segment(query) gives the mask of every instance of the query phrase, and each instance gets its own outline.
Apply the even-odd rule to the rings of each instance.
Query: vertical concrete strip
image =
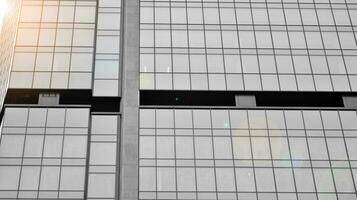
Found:
[[[120,181],[119,189],[120,195],[120,200],[138,200],[138,150],[139,140],[138,136],[139,126],[139,0],[123,0],[123,8],[122,49],[122,100],[121,105],[122,117],[121,138]]]

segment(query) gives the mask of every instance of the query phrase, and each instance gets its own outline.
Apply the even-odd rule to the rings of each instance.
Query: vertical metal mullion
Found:
[[[227,77],[225,62],[225,55],[223,43],[223,36],[222,25],[221,12],[220,1],[218,0],[217,1],[218,9],[217,7],[218,13],[219,27],[220,35],[221,41],[220,39],[221,45],[221,49],[223,65],[223,69],[225,85],[225,90],[228,90]]]
[[[120,196],[119,189],[117,188],[120,188],[120,178],[119,180],[120,174],[120,165],[121,165],[120,161],[121,137],[121,131],[120,133],[121,127],[121,116],[122,115],[118,114],[116,116],[117,125],[117,129],[115,134],[116,136],[116,157],[116,165],[115,170],[116,168],[115,177],[116,175],[115,180],[115,200],[119,200]],[[139,197],[139,190],[138,188],[137,194]],[[139,166],[138,168],[138,175],[139,173]],[[138,178],[138,183],[139,181],[139,175]],[[138,151],[139,149],[139,144],[138,146]],[[138,158],[138,163],[139,161],[139,156]]]
[[[158,147],[158,140],[157,142],[158,137],[157,130],[157,109],[154,109],[155,117],[155,121],[154,119],[155,123],[155,195],[157,200],[158,198],[158,150],[157,145]]]
[[[70,86],[71,71],[72,65],[72,58],[73,50],[74,34],[76,29],[75,26],[76,20],[75,22],[77,7],[80,5],[76,4],[78,3],[76,2],[80,0],[75,0],[74,3],[74,10],[72,26],[72,32],[71,45],[70,50],[69,54],[70,52],[69,65],[68,74],[67,87],[69,90]]]
[[[89,180],[90,162],[90,158],[91,144],[92,126],[92,115],[90,111],[89,110],[88,123],[87,140],[86,158],[85,174],[84,181],[84,199],[88,199],[88,188]]]
[[[97,50],[98,36],[98,26],[99,8],[99,4],[100,0],[95,0],[96,2],[95,22],[94,27],[94,33],[93,46],[93,50],[92,67],[92,82],[91,80],[92,95],[94,94],[95,78],[96,68]],[[119,69],[118,71],[120,71]],[[119,86],[118,88],[120,88]]]
[[[32,79],[31,88],[33,88],[34,84],[35,69],[37,61],[37,56],[39,44],[40,37],[42,25],[42,22],[43,24],[42,20],[44,9],[44,0],[42,0],[40,5],[41,7],[40,21],[37,23],[39,24],[38,31],[37,40],[36,44],[35,49],[36,56],[35,57],[33,70]],[[20,19],[21,21],[21,18]]]
[[[314,185],[315,195],[316,193],[316,198],[319,199],[318,193],[317,186],[316,182],[315,177],[314,169],[311,157],[311,153],[310,151],[308,137],[306,131],[306,125],[302,111],[300,110],[301,111],[297,111],[295,112],[299,112],[300,116],[301,114],[303,124],[304,132],[304,136],[307,147],[309,159],[310,167],[312,174],[313,181]]]
[[[229,119],[229,127],[230,137],[231,145],[232,159],[233,169],[234,179],[235,183],[234,181],[235,189],[236,191],[235,192],[236,200],[238,200],[238,192],[237,179],[238,179],[236,171],[236,166],[235,162],[234,149],[233,145],[234,145],[233,141],[232,126],[231,121],[232,123],[231,116],[231,110],[227,110],[228,115]]]
[[[280,79],[278,75],[279,74],[277,66],[278,65],[277,62],[276,56],[275,47],[272,34],[272,26],[270,17],[269,12],[268,0],[265,0],[265,2],[267,13],[268,20],[269,26],[269,33],[271,41],[274,60],[275,67],[277,80],[278,82],[279,91],[281,90],[281,86]],[[286,32],[287,36],[288,36],[287,28],[285,27]],[[289,47],[290,46],[290,42],[288,37]],[[284,13],[284,10],[281,11]]]
[[[173,127],[174,127],[173,129],[174,133],[173,132],[174,135],[170,137],[173,137],[174,141],[174,159],[175,167],[174,166],[175,173],[174,171],[175,175],[175,188],[176,192],[175,190],[176,199],[178,199],[178,183],[177,179],[178,181],[177,170],[177,153],[176,148],[177,150],[176,141],[176,115],[175,117],[176,110],[174,109],[172,109],[173,121]]]
[[[210,128],[211,126],[210,131],[211,135],[209,137],[211,138],[212,146],[212,150],[213,166],[215,182],[215,189],[216,199],[218,200],[219,198],[218,194],[217,177],[216,168],[217,170],[216,163],[215,153],[214,140],[213,130],[212,113],[212,108],[209,109],[210,124]]]
[[[287,17],[286,12],[288,12],[288,9],[285,9],[284,4],[284,2],[282,2],[282,9],[284,16],[285,28],[288,39],[289,46],[290,56],[289,55],[292,64],[293,70],[294,75],[293,73],[293,75],[295,79],[296,88],[297,92],[299,90],[297,76],[295,67],[295,63],[293,57],[293,52],[291,47],[292,47],[290,40],[289,30],[289,26],[287,22]],[[274,39],[272,42],[274,46]],[[273,33],[272,31],[271,33]]]
[[[201,2],[202,14],[202,19],[203,23],[202,25],[203,29],[202,32],[203,30],[204,42],[204,46],[206,66],[206,71],[207,85],[207,89],[210,90],[209,72],[208,67],[208,62],[207,47],[207,43],[206,30],[205,13],[205,6],[204,8],[205,3],[210,3],[208,2],[204,2],[204,0],[199,1]]]
[[[327,0],[329,1],[330,8],[332,15],[333,20],[335,29],[335,33],[337,34],[337,37],[340,48],[342,60],[343,60],[344,68],[347,74],[346,75],[346,79],[347,77],[348,84],[350,88],[349,89],[351,92],[352,88],[351,83],[348,73],[346,66],[345,56],[344,54],[344,50],[342,48],[340,37],[339,31],[338,31],[335,17],[332,7],[332,5],[331,0]]]
[[[249,114],[249,110],[244,110],[247,118],[248,126],[248,134],[250,146],[251,160],[252,164],[253,176],[254,180],[255,188],[256,199],[259,199],[257,188],[257,182],[255,168],[255,164],[253,152],[252,138],[251,133],[250,119]]]
[[[45,149],[46,135],[47,127],[48,113],[48,109],[46,109],[46,115],[44,131],[43,142],[42,147],[41,160],[40,165],[39,176],[37,194],[37,198],[40,198],[39,194],[40,192],[41,174],[42,175],[43,162]]]
[[[61,184],[61,177],[62,171],[63,165],[62,167],[63,161],[64,145],[65,139],[66,133],[65,135],[66,126],[66,122],[67,112],[68,108],[63,108],[64,112],[64,119],[63,130],[62,135],[63,133],[62,142],[61,155],[60,160],[58,180],[58,185],[57,198],[59,198],[61,187],[60,188]]]
[[[283,118],[284,122],[285,130],[284,129],[286,135],[286,139],[288,147],[289,155],[290,159],[289,159],[291,167],[291,170],[294,182],[294,186],[295,192],[297,199],[298,200],[299,200],[298,189],[297,191],[296,177],[294,168],[294,163],[292,159],[291,147],[289,138],[290,138],[288,131],[287,125],[286,118],[285,110],[282,110]]]
[[[310,52],[310,49],[308,45],[307,38],[306,34],[304,21],[303,16],[301,9],[300,2],[299,2],[301,0],[298,0],[298,1],[297,3],[300,16],[300,21],[301,19],[302,26],[305,42],[307,52],[307,56],[309,61],[309,66],[310,64],[309,69],[311,70],[311,74],[313,72],[312,68]],[[312,74],[311,75],[313,78],[314,89],[316,92],[316,87],[315,80]],[[318,24],[318,19],[316,13],[315,14],[317,21]],[[298,88],[300,91],[299,87],[299,83],[298,86]],[[316,25],[319,26],[319,24]]]
[[[337,112],[339,120],[339,121],[341,128],[342,135],[344,144],[347,157],[348,161],[349,168],[352,182],[355,190],[355,193],[354,193],[357,198],[357,185],[354,175],[353,177],[353,172],[352,168],[353,168],[351,164],[351,160],[349,154],[347,146],[346,139],[343,126],[342,125],[341,114],[339,109]],[[336,193],[338,192],[336,189]]]
[[[173,47],[174,49],[173,44],[172,27],[173,27],[172,16],[172,4],[170,0],[169,3],[169,15],[170,19],[168,20],[170,20],[169,24],[170,40],[170,54],[171,60],[170,58],[171,62],[171,77],[172,79],[171,81],[172,87],[170,88],[174,89],[175,86],[174,81],[174,73],[173,66],[174,68],[173,63]]]
[[[318,23],[318,27],[319,29],[320,35],[322,42],[323,49],[324,53],[325,60],[326,62],[329,75],[330,81],[332,88],[332,90],[334,90],[334,86],[331,78],[331,74],[330,67],[327,57],[327,53],[325,45],[325,43],[322,32],[321,27],[320,20],[317,10],[316,5],[314,2],[314,7]],[[312,67],[312,62],[311,64],[312,73],[314,76],[314,73]],[[332,11],[331,14],[332,15],[333,15]],[[316,89],[317,91],[317,88]]]
[[[19,173],[18,181],[17,194],[17,198],[19,198],[20,188],[22,172],[24,164],[24,161],[26,145],[27,134],[29,118],[29,111],[30,111],[29,107],[24,107],[26,108],[22,108],[27,110],[27,116],[25,130],[22,150],[21,163],[19,167],[20,168]]]
[[[56,47],[57,36],[58,30],[58,26],[59,22],[58,22],[60,10],[61,5],[60,3],[56,6],[58,6],[57,11],[57,20],[55,28],[55,32],[54,45],[52,57],[51,66],[50,80],[49,84],[49,88],[51,88],[52,84],[53,71],[54,59]],[[35,67],[36,69],[36,64]]]
[[[240,64],[240,70],[242,81],[243,86],[242,84],[243,91],[246,87],[245,86],[245,82],[243,72],[243,67],[242,56],[240,43],[239,28],[238,28],[239,26],[237,18],[238,18],[237,11],[238,13],[237,9],[238,11],[236,4],[236,2],[233,2],[234,8],[235,19],[236,25],[236,30],[238,45],[239,58]]]
[[[336,199],[340,199],[338,197],[336,184],[335,180],[334,175],[332,164],[329,152],[329,148],[328,146],[327,139],[325,131],[325,126],[321,115],[321,111],[320,110],[318,111],[322,126],[323,130],[322,129],[323,133],[323,136],[326,147],[328,159],[329,164],[333,182],[335,191]],[[308,148],[310,148],[309,146]]]
[[[192,83],[192,74],[191,63],[190,42],[189,37],[190,39],[189,32],[189,21],[188,17],[189,19],[188,8],[188,3],[187,1],[189,0],[185,0],[185,4],[186,18],[186,35],[187,39],[186,37],[187,43],[187,54],[189,55],[187,55],[189,67],[189,77],[190,85],[189,89],[192,90],[193,90]]]
[[[196,141],[195,143],[196,139],[195,131],[196,129],[195,130],[194,115],[194,110],[192,109],[190,109],[192,125],[193,134],[192,138],[194,139],[192,140],[193,146],[193,155],[194,161],[193,159],[194,164],[195,182],[195,195],[197,200],[198,198],[198,186],[197,179],[198,181],[197,174],[197,165],[196,148]]]
[[[257,61],[258,66],[258,70],[260,83],[261,90],[263,90],[263,86],[261,70],[260,66],[259,53],[257,47],[256,31],[255,28],[254,15],[253,11],[252,0],[249,0],[249,9],[251,14],[252,20],[252,26],[254,38],[255,50],[256,55],[255,57]]]
[[[276,178],[274,162],[272,151],[272,147],[271,143],[270,132],[268,121],[267,115],[267,111],[265,110],[264,109],[264,114],[266,122],[267,128],[267,136],[269,144],[269,151],[271,159],[272,169],[274,181],[275,193],[276,197],[274,197],[278,200],[279,198],[277,187]]]

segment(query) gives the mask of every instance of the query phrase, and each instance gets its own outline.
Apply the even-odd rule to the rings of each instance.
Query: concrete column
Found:
[[[122,54],[122,98],[121,102],[122,122],[121,132],[120,173],[120,183],[119,188],[120,200],[138,200],[138,191],[139,187],[138,182],[138,151],[139,139],[138,135],[139,129],[139,0],[123,0],[122,11],[123,11],[122,30],[122,44],[121,48]]]

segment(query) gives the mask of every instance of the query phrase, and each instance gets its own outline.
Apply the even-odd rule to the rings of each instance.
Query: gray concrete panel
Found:
[[[139,142],[138,138],[139,124],[139,64],[139,0],[124,0],[123,5],[122,48],[122,100],[121,104],[122,118],[121,136],[120,169],[120,200],[138,200],[138,146]]]

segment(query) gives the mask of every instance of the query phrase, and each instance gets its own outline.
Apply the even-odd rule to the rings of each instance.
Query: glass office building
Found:
[[[20,10],[21,9],[20,4],[20,0],[7,1],[3,0],[0,3],[0,106],[2,107],[6,93],[9,79],[13,52],[14,47],[15,39],[14,35],[16,35],[17,29],[17,23]]]
[[[16,1],[12,0],[15,9],[4,23],[0,45],[7,47],[1,49],[1,80],[4,99],[0,149],[0,199],[41,199],[150,200],[159,199],[196,200],[357,200],[357,3],[352,0],[28,0]]]

